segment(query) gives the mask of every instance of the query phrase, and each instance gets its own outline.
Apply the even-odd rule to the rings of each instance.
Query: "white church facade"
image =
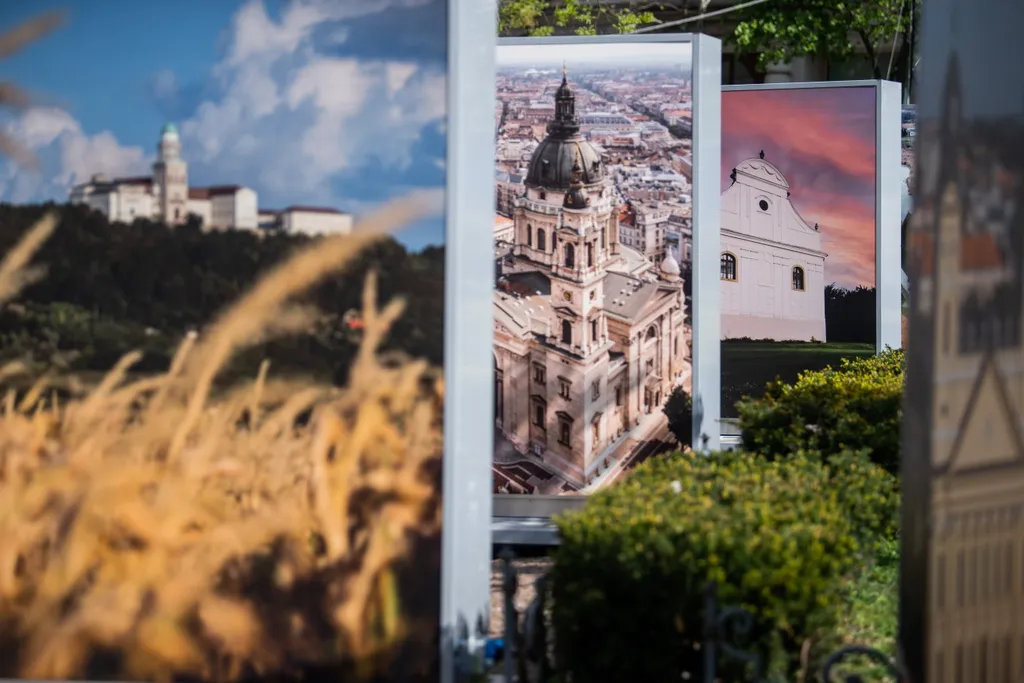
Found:
[[[499,245],[496,267],[498,285],[494,295],[495,417],[497,429],[517,456],[549,472],[568,487],[561,491],[582,489],[596,482],[615,465],[616,449],[656,423],[665,424],[661,407],[675,386],[690,386],[690,338],[679,265],[670,255],[657,267],[641,254],[620,244],[618,213],[612,181],[598,152],[581,136],[574,96],[564,76],[547,136],[532,155],[523,195],[514,200],[512,244]]]
[[[745,160],[732,170],[732,183],[721,195],[721,260],[720,284],[721,331],[723,339],[767,339],[779,341],[826,341],[825,302],[825,263],[827,254],[822,251],[822,239],[818,226],[807,224],[789,199],[789,183],[777,168],[765,160],[762,153],[760,157]]]
[[[151,176],[108,179],[102,175],[94,175],[89,182],[73,186],[68,199],[72,204],[83,204],[106,215],[110,221],[130,223],[137,219],[158,220],[172,226],[185,224],[191,215],[198,218],[205,230],[237,229],[242,230],[274,229],[309,234],[348,233],[352,226],[352,215],[331,208],[313,207],[289,207],[281,211],[259,210],[257,193],[252,188],[236,185],[198,187],[189,185],[187,163],[182,156],[180,136],[174,124],[167,124],[162,129]]]

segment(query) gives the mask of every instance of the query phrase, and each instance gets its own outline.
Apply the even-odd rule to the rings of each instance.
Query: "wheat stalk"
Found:
[[[397,201],[364,221],[351,236],[330,238],[298,253],[270,272],[198,337],[186,337],[165,374],[126,382],[137,353],[125,356],[89,395],[60,404],[44,401],[51,377],[43,377],[19,402],[11,392],[0,417],[0,651],[21,655],[3,658],[0,676],[59,679],[95,677],[165,680],[183,675],[230,681],[255,673],[282,672],[302,661],[342,659],[367,663],[404,634],[394,572],[412,537],[436,532],[435,489],[423,472],[439,455],[441,382],[423,361],[387,362],[375,351],[403,307],[399,300],[378,309],[375,277],[368,275],[363,298],[364,337],[347,388],[271,379],[265,363],[252,384],[212,396],[209,387],[233,354],[257,340],[306,329],[310,313],[291,301],[340,268],[374,240],[425,212],[421,202]],[[24,283],[29,261],[55,223],[47,216],[0,264],[0,301],[10,299]],[[92,669],[96,652],[119,652],[117,668]],[[14,365],[0,370],[0,382],[25,370]],[[300,425],[296,415],[311,410],[313,419]],[[332,630],[316,626],[326,618]]]

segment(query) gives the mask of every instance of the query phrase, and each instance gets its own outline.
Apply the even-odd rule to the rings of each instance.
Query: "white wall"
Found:
[[[211,228],[212,214],[212,203],[210,199],[189,199],[187,203],[187,213],[194,214],[200,217],[202,221],[202,225],[205,230]]]
[[[110,195],[110,220],[130,223],[139,218],[151,219],[154,211],[153,199],[151,195],[139,187],[123,186]]]
[[[821,234],[803,220],[788,198],[788,183],[778,170],[766,162],[756,159],[743,162],[737,169],[737,180],[721,195],[721,252],[734,255],[737,264],[735,281],[720,280],[721,337],[783,340],[826,341],[824,306],[824,268],[826,255],[821,250]],[[804,290],[793,289],[793,267],[801,267],[804,272]]]
[[[257,193],[252,189],[242,187],[234,196],[234,214],[232,223],[235,228],[247,230],[256,230],[259,224],[258,205]]]
[[[290,233],[302,233],[312,235],[347,233],[352,229],[353,220],[350,214],[305,211],[286,211],[281,214],[283,230]]]

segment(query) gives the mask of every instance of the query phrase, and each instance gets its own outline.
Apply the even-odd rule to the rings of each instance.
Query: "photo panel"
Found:
[[[886,302],[899,293],[899,247],[902,174],[899,164],[899,109],[890,132],[884,124],[894,115],[881,99],[891,100],[891,90],[876,82],[856,82],[725,87],[722,94],[721,237],[720,276],[722,404],[723,432],[737,417],[736,403],[745,396],[759,396],[773,379],[794,382],[800,372],[838,365],[842,359],[871,356],[886,345],[899,346],[899,317],[891,321]],[[895,275],[896,290],[880,289]]]
[[[5,77],[32,96],[26,106],[0,113],[0,250],[29,255],[29,272],[5,275],[0,325],[0,379],[9,401],[0,424],[0,678],[103,680],[451,680],[451,635],[487,610],[489,528],[466,511],[490,512],[490,495],[473,498],[473,486],[486,490],[491,468],[474,456],[493,441],[491,432],[472,429],[489,415],[490,323],[466,313],[491,300],[469,290],[490,275],[491,242],[476,227],[492,215],[493,130],[487,118],[493,84],[493,15],[460,0],[355,5],[308,0],[233,0],[193,9],[117,0],[82,5],[64,17],[62,3],[46,0],[0,14],[5,45],[29,42],[5,60]],[[167,40],[171,23],[189,40]]]
[[[701,420],[714,419],[699,397],[694,401],[695,351],[700,345],[695,319],[698,244],[694,196],[701,172],[708,175],[704,187],[710,187],[718,145],[696,154],[694,142],[703,117],[711,118],[698,99],[703,87],[696,79],[699,44],[709,52],[720,49],[719,42],[676,35],[673,40],[559,38],[498,41],[497,68],[494,248],[494,430],[493,489],[496,496],[581,497],[624,480],[636,465],[657,454],[689,445],[703,432]],[[713,217],[699,226],[706,232],[714,222]]]

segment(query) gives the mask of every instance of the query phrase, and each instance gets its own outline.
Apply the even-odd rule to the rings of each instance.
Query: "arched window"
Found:
[[[653,324],[647,331],[645,336],[645,340],[649,340],[654,338],[657,336],[657,332],[656,328]]]
[[[592,242],[588,242],[586,246],[587,252],[587,267],[593,267],[594,263],[594,245]]]
[[[541,228],[537,228],[537,249],[544,251],[546,250],[546,236],[545,231]]]
[[[792,267],[792,288],[796,291],[805,291],[805,278],[804,269],[799,266]]]
[[[531,225],[527,224],[526,228],[527,246],[532,247],[533,245],[533,230]]]
[[[720,279],[728,281],[737,281],[737,259],[733,254],[726,252],[721,255],[720,266]]]
[[[575,252],[574,245],[568,242],[565,246],[565,266],[568,268],[575,268]]]
[[[571,323],[567,320],[563,320],[561,324],[561,341],[566,344],[572,344],[572,328]]]

